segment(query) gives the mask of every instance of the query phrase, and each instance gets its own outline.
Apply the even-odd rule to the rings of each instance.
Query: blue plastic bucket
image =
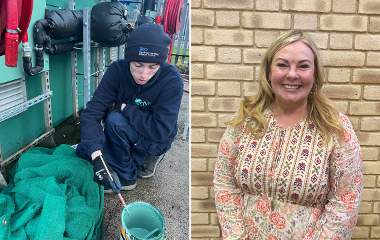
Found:
[[[123,211],[121,217],[122,222],[120,240],[161,240],[166,239],[166,232],[165,234],[166,227],[165,220],[161,212],[157,208],[152,205],[148,203],[142,202],[135,202],[126,206]]]

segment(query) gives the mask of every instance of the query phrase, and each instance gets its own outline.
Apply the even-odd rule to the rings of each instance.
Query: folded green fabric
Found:
[[[74,239],[103,239],[103,188],[93,181],[93,171],[90,163],[76,156],[74,149],[67,145],[61,145],[55,149],[50,149],[37,147],[29,150],[21,156],[18,162],[12,169],[8,186],[0,192],[0,239],[41,239],[45,240]]]

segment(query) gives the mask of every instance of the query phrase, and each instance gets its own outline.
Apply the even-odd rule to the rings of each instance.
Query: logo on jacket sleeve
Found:
[[[135,100],[135,104],[139,106],[147,106],[151,104],[151,102],[147,102],[137,98]]]

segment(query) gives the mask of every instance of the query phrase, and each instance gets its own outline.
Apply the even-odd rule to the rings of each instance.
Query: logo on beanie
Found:
[[[149,49],[148,48],[140,47],[139,52],[139,56],[155,57],[160,55],[159,54],[154,52],[149,52]]]

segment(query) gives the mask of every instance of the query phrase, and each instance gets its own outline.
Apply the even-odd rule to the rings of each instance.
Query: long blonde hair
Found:
[[[245,96],[240,105],[237,116],[225,124],[235,127],[240,127],[244,122],[245,117],[249,115],[251,120],[255,120],[256,124],[249,125],[251,132],[256,138],[260,138],[265,134],[268,124],[263,114],[264,110],[272,105],[274,99],[274,95],[269,80],[268,82],[270,69],[274,55],[281,49],[289,44],[297,41],[301,41],[308,45],[313,52],[314,56],[315,78],[315,83],[311,90],[312,96],[308,97],[308,119],[314,122],[322,132],[325,140],[331,131],[336,131],[341,138],[343,135],[343,127],[339,119],[339,112],[334,106],[331,100],[328,99],[321,91],[324,81],[324,74],[322,60],[315,44],[309,36],[302,32],[297,30],[291,30],[284,33],[280,36],[270,45],[262,59],[260,67],[259,85],[259,89],[257,94],[253,96]]]

